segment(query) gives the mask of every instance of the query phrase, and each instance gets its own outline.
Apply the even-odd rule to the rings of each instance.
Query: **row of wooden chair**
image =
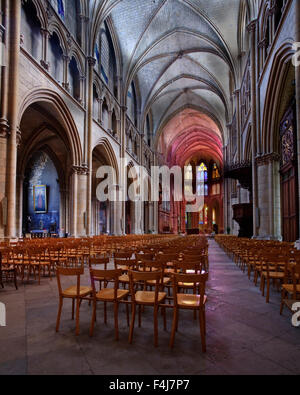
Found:
[[[269,303],[270,299],[270,292],[271,282],[281,293],[281,300],[280,313],[282,314],[285,305],[291,310],[294,303],[300,300],[300,252],[290,243],[283,243],[276,241],[263,241],[244,239],[240,239],[236,237],[221,236],[217,236],[216,240],[219,244],[243,271],[246,271],[250,280],[252,272],[253,273],[255,286],[260,278],[260,287],[262,295],[266,297],[266,302]]]
[[[60,301],[56,327],[57,332],[59,329],[64,298],[72,298],[72,319],[74,319],[75,302],[76,300],[76,334],[79,335],[79,311],[81,302],[86,299],[93,302],[93,309],[90,330],[90,336],[93,335],[96,319],[97,303],[100,302],[104,303],[104,322],[107,323],[107,311],[106,307],[107,303],[114,303],[115,340],[119,340],[118,312],[120,303],[126,303],[127,323],[129,326],[129,312],[128,308],[130,303],[132,315],[129,333],[129,343],[132,344],[136,317],[136,310],[139,309],[139,327],[141,326],[142,314],[142,307],[153,307],[154,311],[154,345],[158,346],[158,312],[161,307],[164,320],[164,328],[166,331],[166,308],[174,308],[173,321],[170,342],[170,347],[174,346],[175,333],[178,327],[178,321],[179,309],[187,309],[199,312],[200,329],[203,353],[206,351],[205,307],[207,299],[205,292],[205,285],[208,278],[208,273],[191,274],[173,273],[172,278],[174,286],[173,291],[173,305],[166,304],[167,293],[161,290],[161,279],[163,275],[163,271],[137,271],[129,270],[128,274],[130,283],[130,289],[121,289],[119,280],[122,275],[122,269],[104,270],[100,270],[90,269],[91,282],[92,287],[81,286],[80,282],[80,278],[84,273],[83,269],[57,268],[57,275]],[[77,276],[77,281],[76,285],[63,290],[61,284],[61,276]],[[199,289],[198,293],[189,294],[178,292],[186,282],[192,284]],[[100,279],[105,282],[105,287],[97,290],[96,283]],[[154,291],[147,288],[149,285],[154,286]],[[106,285],[112,282],[114,286],[111,288]],[[131,300],[127,300],[130,296]]]
[[[91,256],[106,255],[111,256],[117,251],[123,251],[131,247],[133,254],[136,248],[142,248],[142,244],[156,246],[159,244],[163,246],[167,242],[177,238],[176,236],[169,237],[157,235],[146,236],[118,237],[114,238],[102,237],[75,239],[45,239],[25,240],[21,242],[5,243],[0,243],[1,273],[1,286],[4,287],[3,282],[13,279],[17,287],[17,276],[22,282],[29,281],[32,275],[40,285],[42,275],[52,278],[55,274],[55,266],[74,267],[82,266],[82,262],[86,264]],[[107,240],[110,240],[110,244],[107,244]]]

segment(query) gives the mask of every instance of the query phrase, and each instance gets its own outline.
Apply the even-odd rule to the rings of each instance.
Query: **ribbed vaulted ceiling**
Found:
[[[238,29],[241,0],[90,0],[90,11],[95,22],[100,8],[104,19],[109,16],[120,48],[122,60],[123,80],[127,90],[133,80],[140,92],[142,120],[148,113],[152,115],[154,133],[160,131],[173,116],[186,108],[197,108],[218,121],[226,141],[226,124],[231,117],[230,88],[235,88],[236,73],[238,54]],[[255,8],[257,0],[246,0],[251,12]]]

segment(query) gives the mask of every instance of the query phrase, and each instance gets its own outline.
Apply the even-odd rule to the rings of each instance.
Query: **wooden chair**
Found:
[[[133,252],[131,251],[127,252],[115,252],[114,255],[114,259],[122,259],[127,260],[132,258]]]
[[[294,265],[290,266],[291,273],[292,277],[292,280],[290,284],[289,283],[285,284],[282,285],[282,297],[280,309],[280,314],[284,313],[283,312],[284,306],[286,306],[291,310],[292,306],[294,303],[299,301],[300,299],[300,264],[296,264],[298,265]]]
[[[264,296],[265,290],[265,284],[267,284],[266,303],[269,303],[270,295],[270,282],[272,279],[275,284],[277,281],[278,291],[281,282],[282,284],[287,277],[287,269],[288,265],[287,261],[285,262],[281,257],[277,258],[273,257],[265,263],[264,269],[261,273],[261,284],[262,296]]]
[[[129,279],[128,271],[131,270],[135,270],[136,268],[136,261],[137,260],[133,259],[126,260],[126,264],[124,267],[124,260],[120,259],[115,259],[114,264],[115,262],[115,269],[117,270],[121,270],[122,272],[121,276],[119,277],[119,281],[123,286],[125,290],[127,285],[129,287],[130,280]]]
[[[17,272],[15,267],[14,266],[14,265],[7,264],[3,264],[2,261],[2,252],[0,252],[0,283],[2,287],[3,288],[4,288],[3,279],[3,277],[6,281],[13,280],[16,290],[18,290],[17,279]]]
[[[201,336],[202,346],[202,351],[206,353],[206,329],[205,306],[207,301],[207,297],[205,294],[205,289],[206,283],[208,279],[208,273],[203,274],[173,274],[173,282],[174,304],[174,312],[171,336],[170,343],[170,347],[173,348],[175,339],[175,333],[178,327],[179,309],[186,309],[190,310],[199,311],[200,332]],[[188,283],[198,284],[199,290],[199,294],[187,294],[178,292],[179,284],[183,284]]]
[[[104,267],[104,270],[107,270],[107,266],[109,265],[110,260],[108,257],[102,258],[92,258],[90,257],[88,261],[90,270],[91,269],[97,269],[98,266]],[[97,278],[94,278],[94,281],[98,281],[99,283],[99,287],[100,291],[102,289],[102,285],[105,281],[105,279],[101,277]]]
[[[161,279],[163,275],[162,271],[149,272],[145,272],[129,271],[130,285],[131,294],[132,312],[132,317],[129,335],[129,343],[132,344],[134,328],[135,324],[136,310],[137,306],[139,306],[139,327],[141,327],[141,315],[143,306],[152,306],[154,309],[154,344],[156,348],[158,345],[158,314],[159,306],[165,301],[167,294],[164,292],[159,292],[161,284]],[[147,291],[147,282],[155,280],[155,291]],[[136,289],[137,284],[140,284],[141,282],[144,283],[144,290],[141,291]],[[166,330],[166,319],[165,308],[163,308],[164,322],[164,327]]]
[[[59,307],[56,326],[56,332],[59,332],[60,321],[64,298],[72,299],[72,320],[74,320],[74,316],[75,300],[76,302],[76,335],[79,335],[79,321],[80,305],[82,300],[90,295],[93,296],[93,289],[88,286],[81,286],[80,283],[81,276],[84,274],[84,268],[65,268],[57,267],[57,278],[59,294]],[[61,280],[61,276],[72,277],[77,277],[76,285],[71,286],[66,289],[62,290]]]
[[[96,309],[98,301],[104,303],[104,323],[107,324],[107,314],[106,303],[114,303],[114,310],[115,332],[115,337],[117,341],[119,339],[118,322],[118,315],[119,305],[120,301],[128,298],[129,292],[128,290],[123,290],[119,289],[119,278],[122,274],[122,270],[95,270],[91,269],[90,271],[92,287],[93,291],[93,311],[91,324],[90,331],[90,336],[93,336],[94,327],[96,319]],[[96,291],[95,282],[99,278],[103,278],[106,283],[113,281],[114,286],[113,288],[104,288],[98,292]],[[129,319],[128,304],[126,304],[127,320],[129,325]]]

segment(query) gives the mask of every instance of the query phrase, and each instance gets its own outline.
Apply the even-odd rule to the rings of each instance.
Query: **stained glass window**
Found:
[[[206,165],[203,163],[198,167],[197,172],[197,180],[207,182],[208,180],[208,171]]]
[[[208,196],[208,185],[206,184],[208,180],[208,171],[206,166],[203,162],[197,169],[197,195],[200,196]]]
[[[202,225],[204,224],[204,210],[202,209],[200,210],[199,219],[199,224]]]
[[[204,189],[204,193],[205,191],[204,195],[207,196],[208,196],[209,192],[208,194],[208,184],[205,184]]]
[[[65,0],[57,0],[57,11],[62,20],[65,20]]]
[[[191,165],[190,165],[185,168],[185,192],[186,196],[188,196],[192,195],[193,191],[192,187],[193,175],[193,170]]]
[[[221,177],[220,176],[219,170],[216,163],[213,165],[213,172],[212,177],[213,179],[217,179]]]

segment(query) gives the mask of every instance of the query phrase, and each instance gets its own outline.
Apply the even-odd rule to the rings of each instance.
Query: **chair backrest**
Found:
[[[160,254],[160,253],[156,255],[156,260],[159,262],[169,263],[173,263],[177,261],[179,257],[179,253],[171,254]]]
[[[131,258],[133,254],[133,252],[131,251],[129,252],[115,252],[114,254],[114,258],[117,259],[122,259],[126,260]]]
[[[96,266],[104,265],[104,269],[107,270],[107,266],[109,263],[110,259],[108,258],[89,258],[89,267]]]
[[[147,272],[155,272],[160,271],[163,275],[163,270],[165,266],[165,263],[163,262],[151,261],[152,260],[147,261],[145,260],[139,264],[140,270],[140,271]]]
[[[293,291],[293,299],[297,300],[297,293],[300,293],[298,292],[297,291],[297,285],[299,285],[300,283],[300,264],[295,264],[297,265],[293,265],[291,269],[292,273]]]
[[[79,268],[70,268],[58,267],[56,268],[58,287],[59,292],[60,296],[62,294],[61,277],[61,276],[72,277],[70,276],[76,277],[77,282],[76,283],[76,290],[77,288],[76,297],[77,295],[79,298],[80,293],[80,278],[84,273],[84,269],[83,267]]]
[[[158,304],[158,298],[161,279],[163,275],[163,271],[145,272],[129,271],[128,274],[129,274],[130,284],[130,290],[132,301],[135,302],[135,291],[136,285],[140,283],[144,283],[144,289],[146,289],[147,280],[148,281],[155,281],[155,304]]]
[[[95,281],[98,278],[102,278],[107,281],[113,281],[114,285],[114,301],[117,301],[118,290],[119,286],[119,278],[122,274],[122,270],[120,269],[110,270],[106,270],[90,269],[91,282],[93,291],[93,295],[95,299],[97,292],[96,288]]]
[[[287,272],[288,263],[289,259],[287,256],[282,257],[284,256],[275,255],[271,254],[273,255],[266,255],[262,260],[266,265],[265,269],[268,275],[273,272],[278,272],[282,271]]]
[[[194,294],[196,290],[198,287],[200,299],[200,306],[203,306],[205,293],[206,283],[208,280],[208,273],[198,274],[175,274],[177,273],[173,274],[173,286],[174,300],[174,304],[176,307],[178,302],[177,297],[179,285],[177,284],[182,283],[194,284]]]
[[[195,261],[188,261],[185,260],[181,261],[177,261],[175,264],[176,272],[180,272],[184,274],[202,274],[203,270],[204,272],[205,265],[200,261],[199,260]]]
[[[136,258],[137,262],[149,261],[153,260],[155,254],[153,253],[148,253],[144,254],[136,254]]]
[[[122,259],[114,259],[115,269],[121,269],[121,267],[124,267],[125,264],[130,270],[134,270],[136,266],[136,259],[130,259],[125,261]]]

